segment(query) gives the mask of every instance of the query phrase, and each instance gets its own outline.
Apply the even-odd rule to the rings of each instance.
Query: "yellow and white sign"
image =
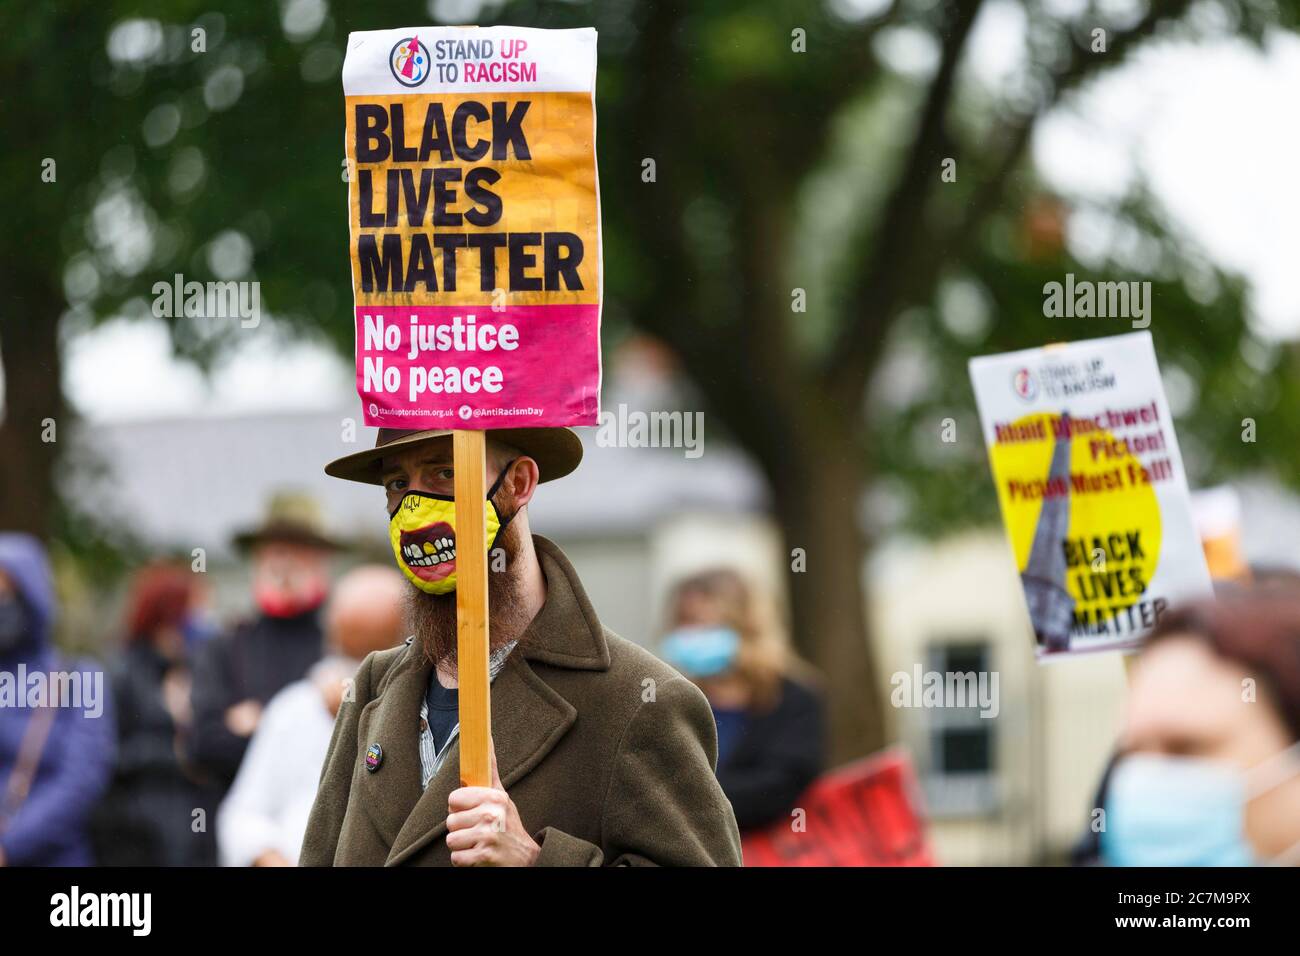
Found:
[[[1193,521],[1183,465],[1150,334],[1143,332],[972,359],[970,371],[1001,510],[1037,639],[1039,659],[1050,655],[1134,648],[1172,605],[1211,594],[1210,578]]]

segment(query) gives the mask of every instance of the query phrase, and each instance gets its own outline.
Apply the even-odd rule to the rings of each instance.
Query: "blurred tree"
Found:
[[[670,345],[731,435],[755,457],[770,483],[786,546],[807,551],[807,572],[789,575],[797,644],[828,677],[836,759],[882,743],[883,718],[864,620],[863,559],[873,528],[862,495],[868,487],[898,492],[904,524],[934,533],[992,515],[996,506],[965,368],[969,356],[1129,330],[1093,320],[1050,321],[1042,316],[1042,285],[1070,270],[1093,273],[1072,260],[1062,240],[1065,210],[1037,186],[1026,151],[1038,121],[1070,92],[1163,32],[1189,37],[1226,28],[1257,40],[1271,23],[1295,26],[1295,9],[1248,3],[1190,4],[1087,4],[1069,21],[1048,14],[1054,3],[1022,2],[1028,66],[1009,95],[983,89],[962,63],[982,2],[826,4],[657,2],[638,9],[636,42],[601,104],[601,142],[603,209],[614,253],[607,288],[624,301],[635,322]],[[1161,352],[1180,357],[1195,383],[1243,373],[1238,344],[1247,336],[1241,286],[1196,260],[1139,198],[1110,213],[1158,246],[1142,270],[1123,262],[1102,263],[1094,270],[1108,279],[1154,278]],[[1248,394],[1234,382],[1230,404],[1195,411],[1194,424],[1217,438],[1220,461],[1241,464],[1240,426],[1225,430]],[[1277,403],[1279,431],[1296,434],[1295,404]],[[1263,453],[1295,467],[1294,447],[1279,442]],[[948,416],[960,422],[958,443],[942,443],[939,430]],[[1268,380],[1294,397],[1295,387],[1276,362]],[[656,182],[637,179],[645,157],[656,159]],[[847,21],[835,12],[871,7],[875,15]],[[1105,29],[1105,52],[1093,52],[1098,27]],[[905,73],[901,48],[921,64]],[[1195,265],[1200,301],[1187,291]],[[799,289],[807,293],[807,312],[796,310]]]
[[[1258,41],[1271,26],[1295,27],[1297,5],[1240,0],[1087,3],[1066,20],[1045,0],[986,4],[1019,11],[1027,64],[1010,90],[985,90],[963,62],[983,2],[741,0],[435,3],[450,21],[551,26],[595,25],[602,35],[598,91],[609,341],[623,316],[670,347],[729,436],[752,454],[770,483],[786,546],[805,550],[808,570],[789,575],[795,642],[827,676],[837,760],[877,747],[885,737],[864,612],[862,559],[888,508],[864,508],[864,491],[897,505],[900,522],[933,533],[992,514],[993,497],[963,364],[969,355],[1122,331],[1093,321],[1043,319],[1042,284],[1072,270],[1155,281],[1161,359],[1194,388],[1180,432],[1210,477],[1257,454],[1295,477],[1296,440],[1242,447],[1235,421],[1249,413],[1279,434],[1297,438],[1295,358],[1252,338],[1240,284],[1194,256],[1145,195],[1106,211],[1149,255],[1076,264],[1063,241],[1068,207],[1038,186],[1026,153],[1038,121],[1069,93],[1159,35],[1233,32]],[[425,3],[389,3],[382,14],[317,0],[222,4],[174,0],[9,6],[0,15],[0,75],[7,146],[0,163],[8,228],[0,236],[0,341],[5,367],[5,418],[0,427],[0,525],[46,533],[57,526],[56,444],[41,440],[43,420],[64,421],[59,342],[106,315],[149,315],[155,282],[187,278],[260,279],[263,307],[292,328],[352,352],[339,73],[347,31],[430,20]],[[251,331],[228,322],[171,318],[177,352],[204,363]],[[958,443],[938,441],[943,418],[958,421]],[[1105,51],[1094,51],[1096,28],[1106,30]]]

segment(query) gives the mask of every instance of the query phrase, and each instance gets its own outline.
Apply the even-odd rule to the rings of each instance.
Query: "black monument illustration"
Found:
[[[1055,442],[1048,478],[1048,487],[1054,490],[1063,487],[1065,493],[1044,496],[1028,560],[1021,577],[1030,617],[1038,643],[1048,654],[1068,650],[1073,619],[1074,601],[1066,588],[1067,571],[1063,546],[1068,533],[1070,511],[1069,478],[1071,444],[1069,412],[1064,412]]]

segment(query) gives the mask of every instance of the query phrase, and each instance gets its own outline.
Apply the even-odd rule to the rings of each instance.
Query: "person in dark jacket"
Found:
[[[196,660],[193,691],[194,724],[188,747],[191,762],[224,792],[233,781],[265,704],[286,685],[303,677],[322,655],[323,635],[318,613],[329,592],[328,556],[339,547],[322,532],[320,515],[313,499],[294,493],[279,493],[273,498],[262,528],[236,536],[236,545],[251,552],[256,617],[205,643]]]
[[[670,599],[669,619],[671,628],[660,647],[664,659],[698,684],[711,704],[718,732],[717,777],[734,810],[741,831],[765,826],[787,817],[799,796],[821,772],[825,757],[825,722],[821,697],[810,669],[796,658],[753,589],[737,572],[724,568],[697,573],[679,582]]]
[[[0,865],[47,866],[85,866],[94,863],[86,828],[89,812],[107,785],[114,757],[112,717],[102,671],[88,663],[65,663],[51,645],[50,635],[56,608],[52,577],[43,546],[27,534],[0,533]]]
[[[191,680],[186,637],[196,596],[192,572],[162,561],[144,568],[134,578],[126,612],[126,644],[112,671],[114,709],[117,717],[118,763],[111,787],[95,816],[94,829],[97,862],[101,865],[203,866],[216,864],[215,840],[208,822],[216,811],[216,792],[198,781],[182,763],[182,745],[191,725]]]

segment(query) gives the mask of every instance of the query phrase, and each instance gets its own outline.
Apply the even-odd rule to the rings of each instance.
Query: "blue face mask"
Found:
[[[1246,836],[1244,823],[1245,807],[1250,800],[1275,787],[1300,770],[1292,766],[1276,773],[1277,766],[1290,763],[1299,743],[1246,773],[1220,762],[1192,758],[1142,754],[1125,757],[1117,764],[1107,788],[1105,828],[1100,838],[1103,861],[1112,866],[1248,866],[1259,862]]]
[[[723,627],[713,628],[682,628],[671,633],[662,641],[661,652],[663,659],[687,676],[693,678],[707,678],[720,675],[730,668],[738,653],[740,638],[735,630]]]

